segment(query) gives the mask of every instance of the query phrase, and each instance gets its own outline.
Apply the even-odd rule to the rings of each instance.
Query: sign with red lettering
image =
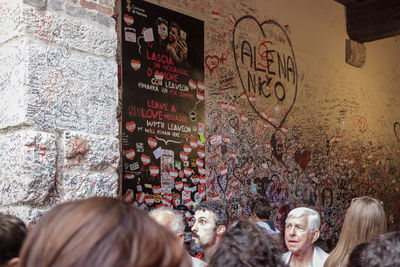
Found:
[[[124,152],[123,163],[122,195],[130,196],[128,192],[140,197],[133,198],[127,197],[128,201],[135,201],[146,206],[169,205],[173,194],[181,195],[183,189],[185,199],[201,199],[195,197],[200,177],[205,175],[205,158],[204,138],[206,85],[204,79],[204,22],[148,2],[136,0],[122,0],[121,38],[122,52],[122,148]],[[183,201],[172,201],[178,209],[189,209],[191,205],[184,205]],[[141,188],[143,192],[139,196],[137,188]]]

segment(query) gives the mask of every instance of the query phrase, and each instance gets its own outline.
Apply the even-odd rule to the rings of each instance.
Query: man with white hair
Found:
[[[168,229],[177,235],[178,239],[183,243],[184,241],[184,228],[183,219],[180,213],[176,211],[163,207],[155,209],[148,214],[160,224]],[[192,267],[203,267],[207,266],[207,263],[197,258],[191,257],[192,261]]]
[[[318,212],[310,208],[300,207],[301,208],[296,208],[290,211],[286,220],[285,233],[285,242],[289,251],[283,255],[283,259],[286,264],[291,267],[323,267],[325,261],[328,256],[322,249],[313,245],[319,237],[320,233],[319,229],[320,225],[320,216]]]

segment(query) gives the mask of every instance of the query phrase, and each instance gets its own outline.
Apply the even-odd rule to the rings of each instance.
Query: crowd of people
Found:
[[[317,267],[400,266],[400,232],[387,233],[387,223],[382,204],[374,198],[364,197],[353,199],[346,213],[339,240],[332,252],[325,251],[316,245],[320,235],[321,218],[318,212],[309,207],[296,207],[287,214],[285,228],[279,231],[271,219],[271,208],[267,200],[262,198],[255,200],[251,208],[252,216],[246,220],[230,223],[229,216],[226,208],[222,203],[213,201],[203,201],[194,208],[194,223],[191,229],[193,246],[200,246],[202,252],[193,256],[185,244],[185,226],[182,215],[179,211],[163,207],[147,212],[117,198],[96,197],[88,199],[72,201],[58,205],[42,217],[29,233],[23,222],[14,216],[0,213],[0,266],[19,266],[23,267],[40,266],[105,266],[163,266],[167,267],[182,266],[218,267],[239,266],[307,266]]]

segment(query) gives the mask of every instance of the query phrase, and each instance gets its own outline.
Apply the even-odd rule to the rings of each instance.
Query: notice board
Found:
[[[204,23],[198,19],[143,1],[122,0],[122,87],[122,195],[125,200],[145,209],[161,206],[190,210],[194,202],[200,202],[206,196],[205,159],[205,116],[204,51]]]

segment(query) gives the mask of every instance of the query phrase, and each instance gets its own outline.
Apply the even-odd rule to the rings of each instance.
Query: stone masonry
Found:
[[[0,100],[0,212],[6,212],[18,216],[28,224],[34,223],[53,206],[68,200],[90,197],[96,195],[117,196],[119,152],[116,112],[118,101],[118,84],[116,59],[117,37],[113,17],[115,1],[109,0],[92,1],[88,0],[0,0]]]

